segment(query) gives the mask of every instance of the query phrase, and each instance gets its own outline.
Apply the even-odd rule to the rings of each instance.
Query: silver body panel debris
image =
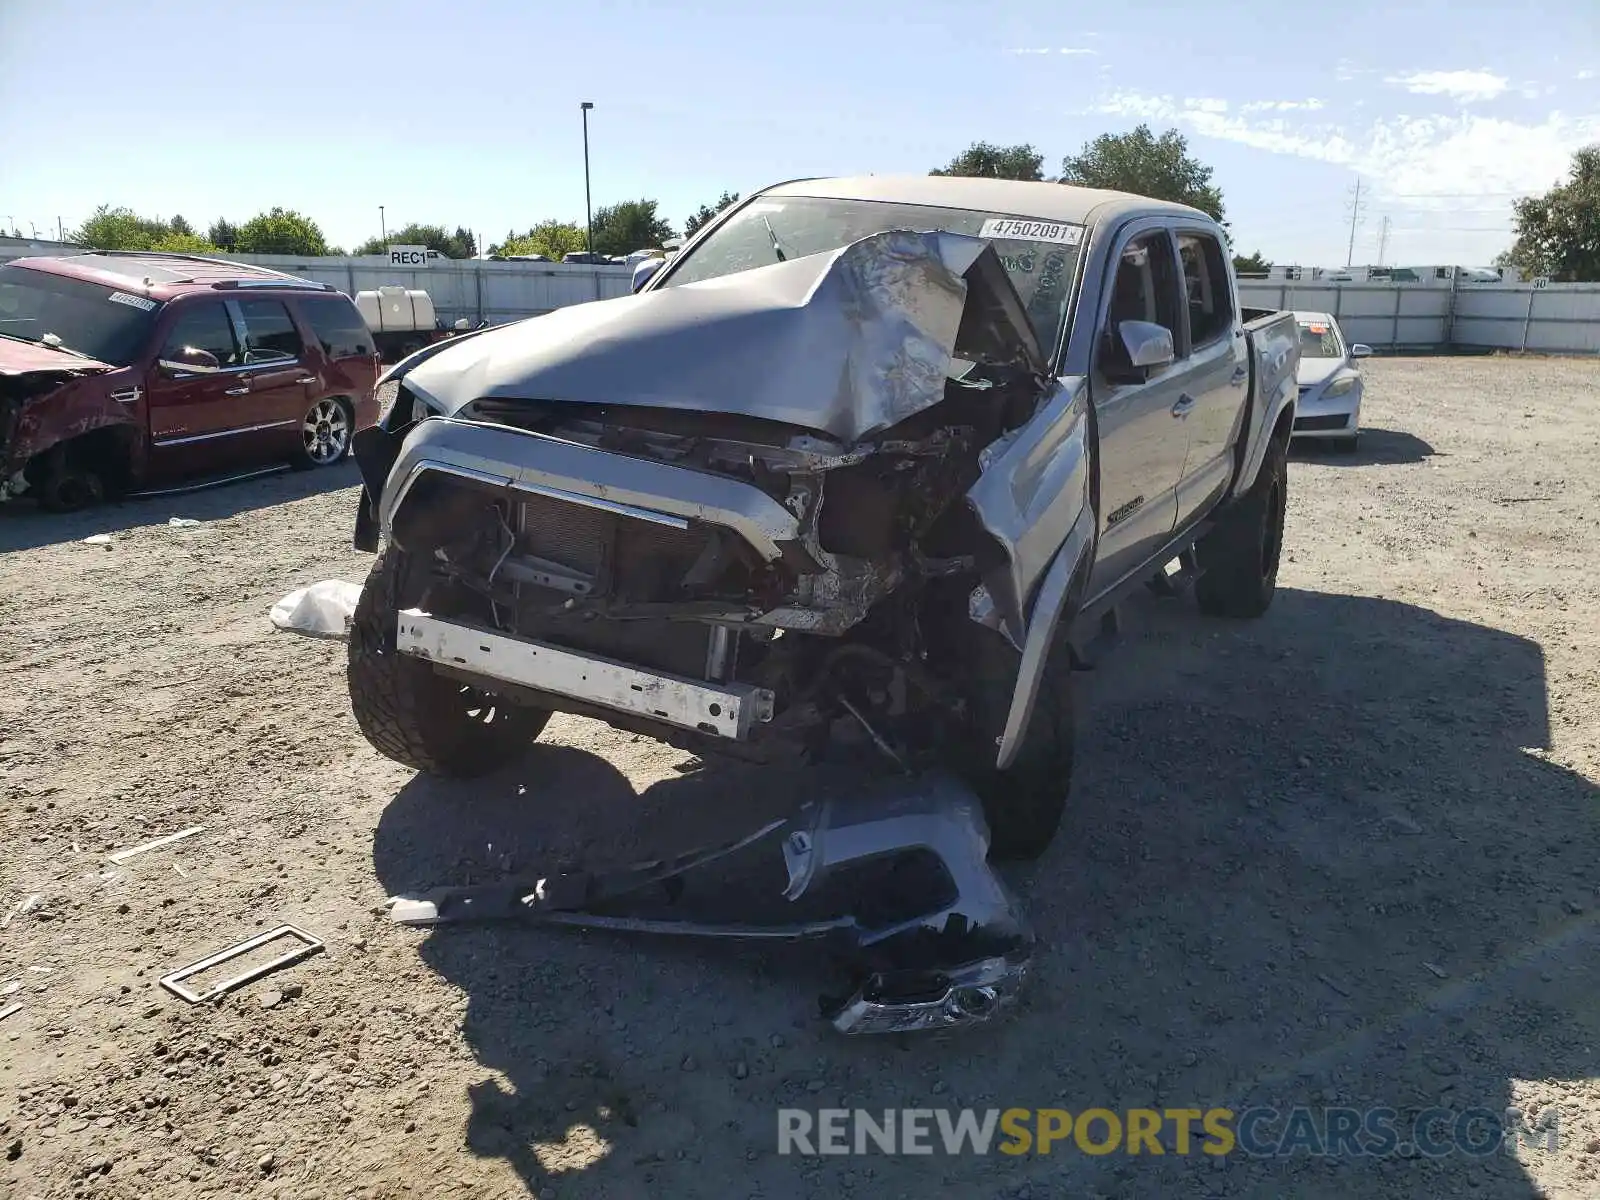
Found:
[[[1025,980],[1034,938],[1008,889],[987,864],[988,832],[978,801],[958,782],[944,774],[878,781],[847,797],[834,796],[805,806],[794,819],[770,823],[737,841],[666,860],[610,871],[538,876],[492,885],[445,889],[417,899],[397,898],[389,910],[392,922],[431,925],[470,921],[515,920],[635,933],[775,941],[831,939],[849,961],[856,983],[848,996],[822,1003],[823,1016],[842,1034],[925,1031],[987,1021],[1008,1006]],[[725,921],[706,916],[634,915],[603,911],[657,884],[680,882],[690,871],[746,848],[776,840],[786,878],[781,898],[790,903],[815,896],[828,879],[842,877],[846,871],[918,854],[931,857],[943,877],[916,898],[855,894],[842,912],[788,921],[751,921],[736,902]]]
[[[323,950],[323,940],[293,925],[286,924],[255,936],[161,977],[158,982],[163,988],[192,1004],[213,1000],[247,983]],[[185,986],[183,980],[247,953],[261,946],[284,937],[292,938],[298,943],[294,949],[198,993]]]
[[[167,846],[188,838],[204,831],[205,826],[194,826],[128,849],[123,850],[109,856],[108,862],[119,865],[129,859],[149,851]]]

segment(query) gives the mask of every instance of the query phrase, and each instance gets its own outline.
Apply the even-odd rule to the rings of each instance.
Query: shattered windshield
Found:
[[[116,366],[129,366],[146,341],[160,305],[147,297],[122,293],[106,286],[13,265],[0,266],[0,335],[53,345]]]
[[[742,208],[689,254],[682,256],[659,286],[666,287],[695,282],[843,247],[869,236],[894,230],[939,231],[989,238],[1028,313],[1040,345],[1052,357],[1060,335],[1083,233],[1083,226],[1021,218],[1014,215],[939,207],[846,199],[784,196],[760,199]]]

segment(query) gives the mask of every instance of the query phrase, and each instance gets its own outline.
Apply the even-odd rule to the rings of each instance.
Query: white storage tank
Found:
[[[373,333],[433,330],[436,326],[436,317],[432,299],[425,290],[409,289],[395,284],[372,290],[358,292],[355,299],[358,312]]]

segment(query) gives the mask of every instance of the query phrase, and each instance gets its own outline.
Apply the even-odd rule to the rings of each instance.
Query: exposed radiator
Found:
[[[614,595],[633,601],[666,601],[677,598],[678,585],[703,551],[709,535],[701,528],[680,529],[627,517],[582,505],[538,495],[522,499],[518,552],[551,561],[596,579],[595,596]]]

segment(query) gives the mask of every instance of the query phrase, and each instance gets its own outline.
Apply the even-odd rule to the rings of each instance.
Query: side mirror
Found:
[[[1155,323],[1133,320],[1120,322],[1118,332],[1131,366],[1148,371],[1171,364],[1175,358],[1175,353],[1172,332],[1165,327]]]
[[[1104,348],[1100,369],[1107,380],[1114,384],[1136,384],[1146,381],[1153,370],[1170,364],[1176,359],[1171,331],[1156,323],[1128,319],[1105,331]]]
[[[664,260],[658,259],[646,259],[641,261],[635,266],[632,279],[632,291],[638,293],[644,286],[662,266]]]
[[[181,374],[211,374],[221,370],[221,365],[216,356],[206,350],[185,346],[170,357],[159,359],[159,366],[169,372]]]
[[[1363,344],[1353,344],[1350,348],[1351,357],[1356,359],[1369,357],[1373,355],[1373,351],[1370,346]]]

